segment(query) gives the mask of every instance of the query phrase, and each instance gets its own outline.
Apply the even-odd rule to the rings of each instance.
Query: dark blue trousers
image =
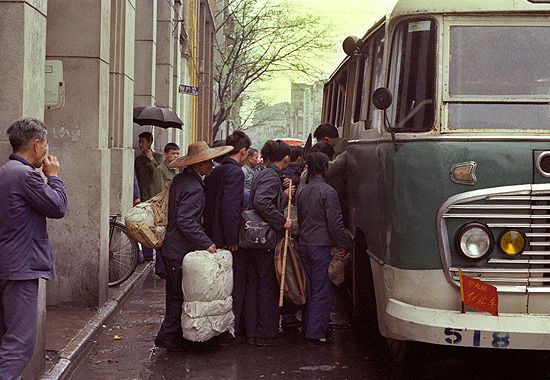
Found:
[[[246,336],[249,337],[272,338],[276,337],[278,332],[279,324],[278,294],[279,288],[274,265],[274,251],[258,250],[248,250],[247,276],[245,302],[245,314]]]
[[[151,258],[153,257],[153,248],[151,248],[143,246],[142,249],[142,253],[144,257],[148,257]]]
[[[233,304],[233,311],[235,318],[235,335],[245,336],[245,333],[243,324],[244,320],[244,309],[246,285],[247,255],[247,250],[241,249],[232,253],[233,263],[233,288],[232,292]]]
[[[164,262],[162,258],[162,249],[155,249],[156,254],[155,261],[155,274],[160,275],[166,275],[166,272]]]
[[[37,317],[38,279],[30,280],[0,280],[0,380],[15,379],[19,377],[32,356],[37,336]]]
[[[160,341],[173,346],[180,346],[184,344],[181,321],[183,301],[182,280],[182,260],[177,260],[163,257],[166,273],[166,280],[165,284],[166,292],[166,304],[165,317],[157,334],[156,342]]]
[[[308,302],[306,306],[306,312],[304,324],[305,328],[305,337],[311,339],[318,339],[327,337],[329,330],[330,315],[335,294],[336,288],[329,280],[327,274],[329,264],[331,260],[330,247],[326,246],[306,246],[300,244],[299,249],[300,256],[307,279],[308,283]]]

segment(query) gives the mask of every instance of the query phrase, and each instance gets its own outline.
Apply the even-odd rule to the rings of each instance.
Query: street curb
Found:
[[[49,370],[42,375],[41,380],[59,380],[63,379],[68,375],[74,364],[75,359],[85,350],[103,324],[114,312],[128,293],[141,281],[149,274],[153,267],[154,263],[150,262],[143,267],[142,272],[134,273],[123,285],[123,287],[118,288],[106,303],[100,308],[96,314],[79,332],[60,353],[58,362]]]

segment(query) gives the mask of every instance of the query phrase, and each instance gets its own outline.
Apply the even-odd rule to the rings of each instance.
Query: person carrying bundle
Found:
[[[202,176],[207,176],[212,172],[213,158],[222,156],[234,148],[224,146],[211,149],[203,140],[189,145],[187,155],[173,161],[170,167],[185,167],[184,171],[174,177],[169,193],[168,216],[168,223],[163,248],[162,258],[166,269],[166,310],[164,319],[155,340],[155,345],[173,351],[181,351],[185,349],[186,343],[183,337],[181,319],[183,302],[182,279],[182,262],[185,255],[190,252],[198,250],[206,250],[211,253],[216,253],[216,246],[206,234],[202,226],[202,220],[205,203]]]

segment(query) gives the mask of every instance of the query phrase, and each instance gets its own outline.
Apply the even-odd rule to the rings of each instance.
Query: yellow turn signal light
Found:
[[[499,240],[499,245],[502,251],[508,255],[516,255],[520,253],[524,250],[526,242],[524,235],[520,232],[516,230],[506,230],[500,235]]]

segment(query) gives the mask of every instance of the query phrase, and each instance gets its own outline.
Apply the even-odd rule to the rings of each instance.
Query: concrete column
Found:
[[[172,1],[158,1],[157,6],[157,41],[156,72],[156,100],[155,105],[161,107],[165,107],[173,110],[174,68],[174,36],[173,38],[174,25],[173,21],[174,17],[174,7]],[[172,136],[172,131],[166,130],[159,128],[155,128],[155,147],[161,152],[165,144],[169,142]]]
[[[8,126],[14,121],[22,117],[32,117],[43,119],[44,111],[44,84],[46,41],[46,15],[47,11],[45,2],[37,0],[21,1],[12,1],[0,0],[0,49],[3,53],[0,57],[0,82],[2,86],[0,93],[0,103],[3,107],[0,116],[0,165],[4,164],[12,150],[5,132]],[[36,378],[43,372],[45,363],[45,328],[46,310],[45,306],[46,294],[45,280],[40,280],[38,299],[38,336],[33,357],[25,369],[23,378]]]
[[[58,281],[48,284],[48,304],[67,302],[99,306],[107,300],[108,264],[108,237],[110,186],[110,153],[108,148],[109,128],[109,70],[111,1],[107,0],[49,0],[48,13],[46,54],[49,59],[60,59],[63,63],[65,87],[65,106],[58,110],[45,111],[45,119],[50,128],[49,140],[51,153],[58,155],[61,165],[61,175],[67,188],[69,200],[69,211],[66,217],[52,225],[52,246],[57,255]]]
[[[184,124],[181,141],[182,141],[182,152],[185,151],[187,147],[191,142],[193,134],[193,122],[194,120],[192,111],[193,109],[192,104],[192,100],[194,96],[181,94],[181,112],[180,116]],[[190,75],[189,68],[192,64],[191,59],[187,57],[183,57],[182,62],[180,69],[181,75],[181,79],[182,83],[187,84],[191,84],[192,80]]]
[[[205,80],[205,69],[206,61],[205,63],[206,35],[206,17],[207,7],[205,3],[201,0],[199,5],[198,48],[198,79],[199,91],[197,109],[196,108],[197,116],[197,140],[206,140],[205,129],[205,116],[206,114],[205,109],[207,105],[207,90],[208,92],[207,84]]]
[[[125,214],[132,205],[133,191],[134,158],[133,141],[133,120],[134,74],[135,13],[135,0],[111,0],[110,69],[109,118],[109,145],[111,156],[110,214]]]
[[[197,135],[199,140],[204,140],[208,142],[212,142],[212,121],[213,123],[212,109],[213,73],[212,75],[213,59],[213,45],[214,31],[213,18],[209,3],[205,0],[201,0],[199,13],[198,70],[198,81],[200,89],[197,110],[198,115],[197,124]]]
[[[157,22],[157,0],[136,0],[135,37],[135,56],[134,60],[135,64],[134,103],[135,106],[146,105],[154,105],[155,101],[156,68]]]
[[[180,99],[182,95],[178,93],[179,85],[182,84],[180,77],[180,69],[182,61],[181,48],[180,41],[179,41],[182,24],[181,19],[182,21],[181,1],[174,1],[174,25],[172,37],[173,39],[173,78],[172,99],[173,109],[181,119],[183,114],[181,105],[182,103]],[[169,137],[170,141],[174,142],[182,148],[182,131],[178,129],[172,129]],[[185,128],[184,124],[183,128]]]
[[[135,66],[134,97],[134,107],[146,105],[155,105],[156,89],[157,25],[157,0],[135,0],[136,9],[135,28],[135,56],[134,60]],[[139,127],[136,123],[133,134],[133,145],[137,150],[138,138],[139,133],[146,131],[150,131],[152,127]]]

